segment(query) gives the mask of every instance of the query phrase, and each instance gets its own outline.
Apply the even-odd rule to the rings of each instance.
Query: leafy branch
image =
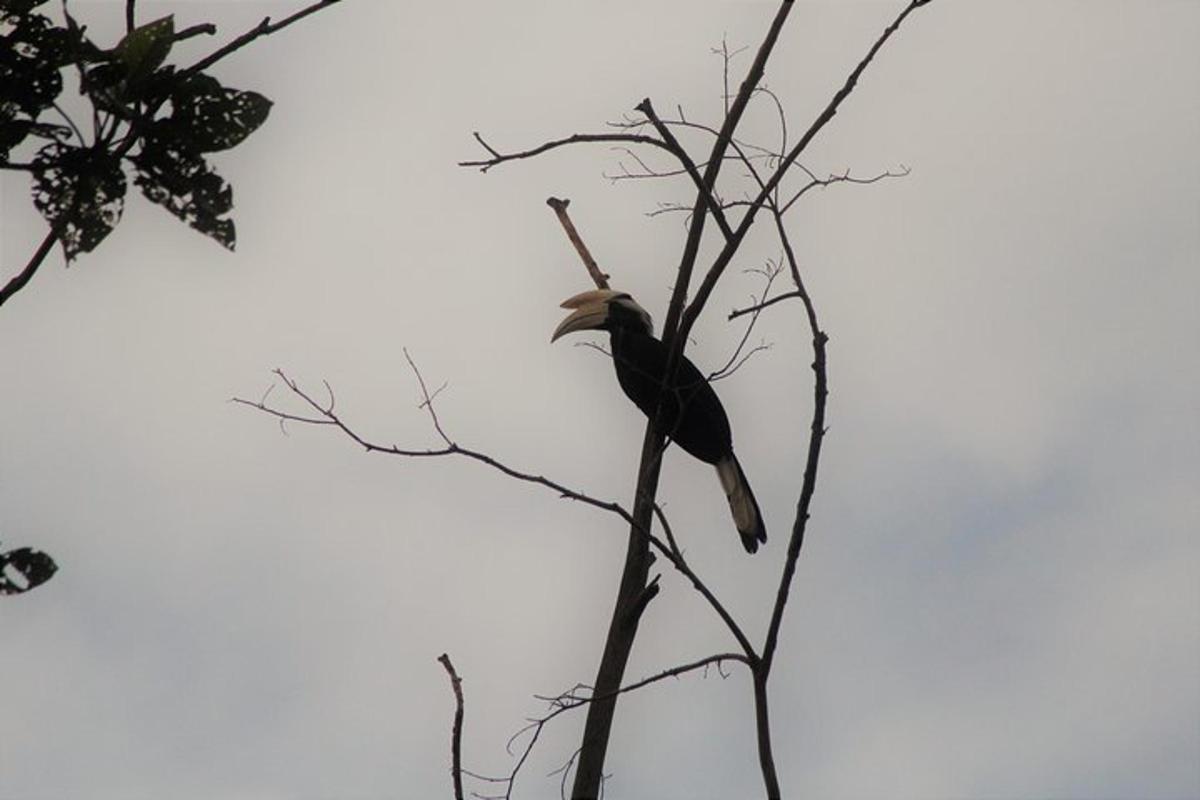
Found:
[[[47,0],[2,0],[0,8],[0,94],[0,169],[30,173],[34,204],[50,230],[24,267],[0,288],[0,305],[26,287],[58,241],[68,262],[95,249],[121,221],[128,184],[136,185],[147,199],[230,250],[236,246],[232,187],[209,165],[208,155],[236,147],[267,120],[272,102],[259,93],[228,88],[203,71],[253,41],[276,32],[339,1],[319,0],[274,23],[270,18],[191,65],[182,67],[168,63],[175,43],[195,36],[216,34],[216,25],[204,22],[177,31],[173,14],[136,26],[136,1],[124,3],[125,35],[109,48],[95,43],[63,2],[61,22],[57,24],[38,10]],[[68,70],[77,73],[80,91],[90,112],[90,131],[67,112],[59,102]],[[13,158],[14,151],[29,155]]]

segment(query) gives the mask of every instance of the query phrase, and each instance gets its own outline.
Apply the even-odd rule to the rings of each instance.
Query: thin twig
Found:
[[[812,175],[811,171],[804,169],[810,176],[810,181],[793,195],[790,199],[780,206],[780,213],[784,214],[805,194],[812,189],[818,187],[824,187],[839,183],[847,183],[861,185],[869,185],[886,179],[906,177],[912,172],[907,166],[901,165],[900,171],[894,172],[887,170],[868,178],[855,178],[850,176],[848,168],[843,174],[831,174],[828,178],[820,179]]]
[[[706,303],[722,273],[732,259],[755,218],[785,174],[819,132],[833,119],[842,103],[854,89],[860,77],[883,46],[899,28],[907,16],[915,9],[928,4],[932,0],[912,0],[874,43],[866,55],[855,67],[827,105],[783,159],[747,209],[732,238],[726,244],[711,266],[683,314],[680,324],[680,331],[683,336],[688,334]],[[785,8],[791,4],[784,2]]]
[[[578,757],[582,749],[581,747],[576,749],[565,763],[559,768],[548,773],[547,777],[551,777],[557,774],[561,774],[560,787],[560,799],[566,800],[567,781],[570,775],[570,771]]]
[[[780,6],[739,89],[738,93],[724,120],[709,157],[703,183],[711,189],[715,184],[725,153],[756,87],[761,79],[767,62],[794,3],[785,0]],[[685,304],[702,236],[707,202],[699,193],[693,208],[692,221],[664,326],[664,341],[670,348],[667,371],[669,380],[680,359],[688,330],[675,330],[685,318]],[[731,256],[746,233],[742,230],[732,239],[727,239],[724,250]]]
[[[731,311],[727,318],[730,321],[744,315],[752,313],[756,314],[760,312],[764,309],[784,300],[798,298],[802,296],[799,291],[789,291],[748,307]]]
[[[339,2],[341,0],[319,0],[274,23],[269,16],[263,18],[258,25],[182,71],[183,74],[194,74],[204,70],[258,38],[270,35],[304,18]]]
[[[417,407],[426,409],[430,416],[434,429],[446,445],[450,446],[454,444],[445,432],[442,427],[433,402],[434,397],[428,392],[424,379],[408,351],[406,347],[401,350],[417,381],[424,399]]]
[[[635,107],[647,117],[655,128],[674,156],[678,159],[696,187],[699,197],[703,198],[726,239],[732,237],[732,231],[726,219],[719,200],[716,196],[711,185],[707,184],[689,155],[670,130],[658,117],[649,98],[645,98]]]
[[[782,102],[776,93],[769,88],[760,86],[756,88],[756,92],[763,94],[772,100],[777,112],[780,127],[781,141],[779,153],[774,157],[778,158],[782,158],[783,153],[787,152],[788,131],[787,126],[787,119]]]
[[[720,137],[720,131],[709,125],[680,118],[681,119],[664,119],[662,123],[668,127],[676,127],[704,132],[714,137]],[[748,150],[753,150],[757,152],[756,158],[769,158],[777,161],[782,155],[765,147],[734,137],[730,139],[731,145],[735,143]],[[631,121],[627,123],[615,123],[619,127],[632,127],[646,123],[642,121]],[[699,166],[705,166],[708,162],[703,162]],[[731,156],[723,156],[727,159],[733,158]]]
[[[737,361],[725,371],[714,376],[711,381],[722,380],[729,377],[734,374],[756,354],[770,350],[773,345],[763,342],[752,347],[740,356]]]
[[[737,662],[751,666],[751,660],[739,653],[719,653],[658,672],[653,675],[604,694],[591,693],[591,688],[580,684],[554,696],[534,696],[550,704],[550,711],[543,715],[532,719],[510,738],[509,745],[528,732],[529,738],[525,744],[509,777],[505,793],[496,797],[511,798],[517,775],[527,760],[546,725],[562,714],[583,706],[589,706],[644,687],[666,679],[727,662]],[[578,693],[582,690],[590,691],[586,697]]]
[[[481,172],[487,172],[493,167],[509,161],[534,157],[551,150],[570,145],[601,142],[624,142],[650,145],[669,151],[669,147],[662,141],[653,137],[626,133],[576,134],[563,138],[546,142],[534,148],[510,153],[502,153],[487,143],[477,131],[473,136],[477,141],[489,154],[489,158],[480,160],[470,160],[458,162],[459,167],[479,167]]]
[[[621,170],[621,174],[613,175],[605,173],[604,177],[611,181],[616,182],[627,180],[639,180],[669,178],[687,175],[689,171],[683,167],[676,169],[660,169],[652,167],[634,151],[628,148],[613,148],[623,153],[635,162],[642,172],[632,172],[622,161],[618,161],[618,166]],[[695,166],[702,168],[707,166],[707,162],[701,162]]]
[[[759,310],[754,313],[738,344],[726,363],[707,377],[710,382],[717,381],[734,373],[752,354],[768,348],[765,344],[751,349],[744,358],[739,358],[759,318]],[[754,271],[765,276],[766,281],[762,291],[762,297],[766,297],[770,292],[771,286],[783,267],[768,260],[768,267]]]

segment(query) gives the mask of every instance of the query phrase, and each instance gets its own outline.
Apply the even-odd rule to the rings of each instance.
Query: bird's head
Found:
[[[598,289],[584,292],[571,297],[561,303],[561,307],[573,310],[557,327],[552,336],[552,342],[570,332],[595,329],[612,331],[618,329],[634,331],[652,336],[653,326],[651,316],[626,293],[607,289]]]

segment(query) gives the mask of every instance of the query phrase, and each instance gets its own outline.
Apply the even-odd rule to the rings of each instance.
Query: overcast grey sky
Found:
[[[627,502],[644,422],[596,351],[548,341],[563,298],[589,285],[543,199],[563,195],[602,266],[661,321],[684,233],[680,217],[645,217],[660,202],[688,200],[687,181],[610,183],[622,155],[597,145],[478,173],[454,165],[479,153],[472,130],[505,149],[604,127],[643,99],[713,122],[721,112],[719,43],[756,46],[775,9],[768,3],[345,3],[223,61],[217,77],[275,100],[269,122],[242,146],[214,160],[235,187],[238,251],[231,255],[135,196],[115,234],[68,270],[56,253],[26,290],[0,309],[0,540],[52,552],[62,569],[41,589],[0,603],[0,798],[448,798],[449,685],[434,658],[448,651],[465,677],[467,767],[485,774],[507,772],[506,738],[543,706],[531,697],[592,680],[625,544],[620,521],[463,461],[405,461],[365,453],[326,430],[279,426],[227,398],[261,395],[279,366],[311,388],[333,384],[343,416],[375,439],[418,447],[436,444],[400,348],[407,347],[435,387],[441,421],[456,440],[600,496]],[[1200,5],[1195,2],[999,2],[935,0],[894,37],[803,163],[818,173],[913,169],[905,179],[811,193],[792,213],[792,233],[830,339],[830,436],[773,683],[776,751],[786,793],[813,798],[1200,798],[1200,321]],[[776,305],[754,336],[774,345],[718,386],[772,539],[754,559],[742,554],[711,470],[675,452],[667,458],[660,496],[695,565],[760,637],[799,485],[811,393],[807,337],[799,306]],[[621,702],[608,763],[612,798],[758,797],[749,684],[738,670],[659,684]],[[767,82],[787,106],[792,137],[813,118],[903,2],[798,3],[768,69]],[[693,591],[666,568],[628,673],[635,678],[732,645]],[[750,274],[778,249],[765,234],[752,242],[717,294],[689,352],[702,369],[722,364],[742,331],[723,317],[761,287]],[[44,234],[22,174],[0,173],[0,281],[19,270]],[[228,38],[290,4],[194,2],[144,5],[143,19],[174,11],[179,26],[212,20]],[[518,797],[557,798],[554,770],[576,748],[582,716],[556,721],[523,774]],[[98,40],[116,40],[122,3],[77,4]],[[757,108],[745,136],[771,145],[778,134],[773,110]],[[184,62],[214,45],[189,41]]]

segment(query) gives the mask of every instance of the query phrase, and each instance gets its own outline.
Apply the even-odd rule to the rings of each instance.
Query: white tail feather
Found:
[[[757,503],[735,457],[731,454],[716,463],[716,469],[723,489],[727,497],[735,524],[747,550],[752,553],[757,549],[759,542],[765,542],[766,537]]]

